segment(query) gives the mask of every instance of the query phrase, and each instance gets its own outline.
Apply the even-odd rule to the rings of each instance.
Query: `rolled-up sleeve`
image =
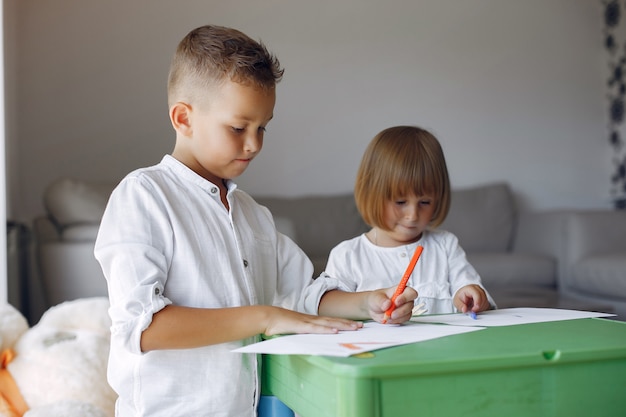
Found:
[[[313,281],[310,285],[305,288],[300,299],[299,309],[309,314],[313,314],[317,315],[321,298],[326,292],[333,290],[339,290],[348,292],[352,292],[349,287],[344,284],[341,280],[332,277],[325,273],[322,273],[318,278]]]
[[[111,305],[109,313],[112,321],[111,334],[114,339],[130,352],[136,354],[142,354],[140,343],[142,333],[151,324],[153,315],[155,314],[171,303],[171,301],[163,295],[163,285],[160,281],[138,285],[129,292],[123,293],[119,293],[114,290],[110,292]]]

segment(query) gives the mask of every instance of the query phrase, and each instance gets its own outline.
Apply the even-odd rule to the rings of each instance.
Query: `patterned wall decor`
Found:
[[[624,123],[625,114],[626,84],[626,23],[623,18],[623,14],[626,10],[626,1],[612,0],[602,0],[604,11],[604,46],[609,56],[609,75],[607,80],[609,125],[609,143],[613,150],[613,173],[611,177],[611,195],[614,200],[616,208],[626,209],[626,127]]]

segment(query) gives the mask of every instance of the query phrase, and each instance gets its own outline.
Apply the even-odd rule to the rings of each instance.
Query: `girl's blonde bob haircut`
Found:
[[[443,151],[439,142],[430,132],[415,126],[398,126],[385,129],[376,135],[366,149],[357,173],[355,188],[355,199],[357,207],[364,221],[370,226],[388,230],[384,218],[385,202],[399,200],[411,195],[432,197],[435,208],[433,216],[428,225],[432,228],[439,226],[446,218],[450,205],[450,185],[448,172]]]

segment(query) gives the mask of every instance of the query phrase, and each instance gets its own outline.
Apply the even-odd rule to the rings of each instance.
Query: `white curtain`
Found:
[[[624,123],[626,115],[626,7],[619,0],[603,0],[604,10],[604,45],[608,60],[608,68],[607,91],[609,122],[609,142],[613,152],[612,164],[614,168],[611,180],[611,192],[616,208],[626,209],[626,124]]]

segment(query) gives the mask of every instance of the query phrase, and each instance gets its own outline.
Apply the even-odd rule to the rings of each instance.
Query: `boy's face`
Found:
[[[261,151],[265,129],[272,117],[276,98],[274,89],[267,91],[226,80],[222,86],[217,88],[216,93],[208,103],[191,105],[182,103],[174,104],[185,106],[187,123],[180,129],[173,120],[177,134],[177,138],[173,156],[203,177],[216,184],[221,184],[221,180],[234,178],[242,174],[256,155]],[[175,118],[172,108],[169,114]]]

